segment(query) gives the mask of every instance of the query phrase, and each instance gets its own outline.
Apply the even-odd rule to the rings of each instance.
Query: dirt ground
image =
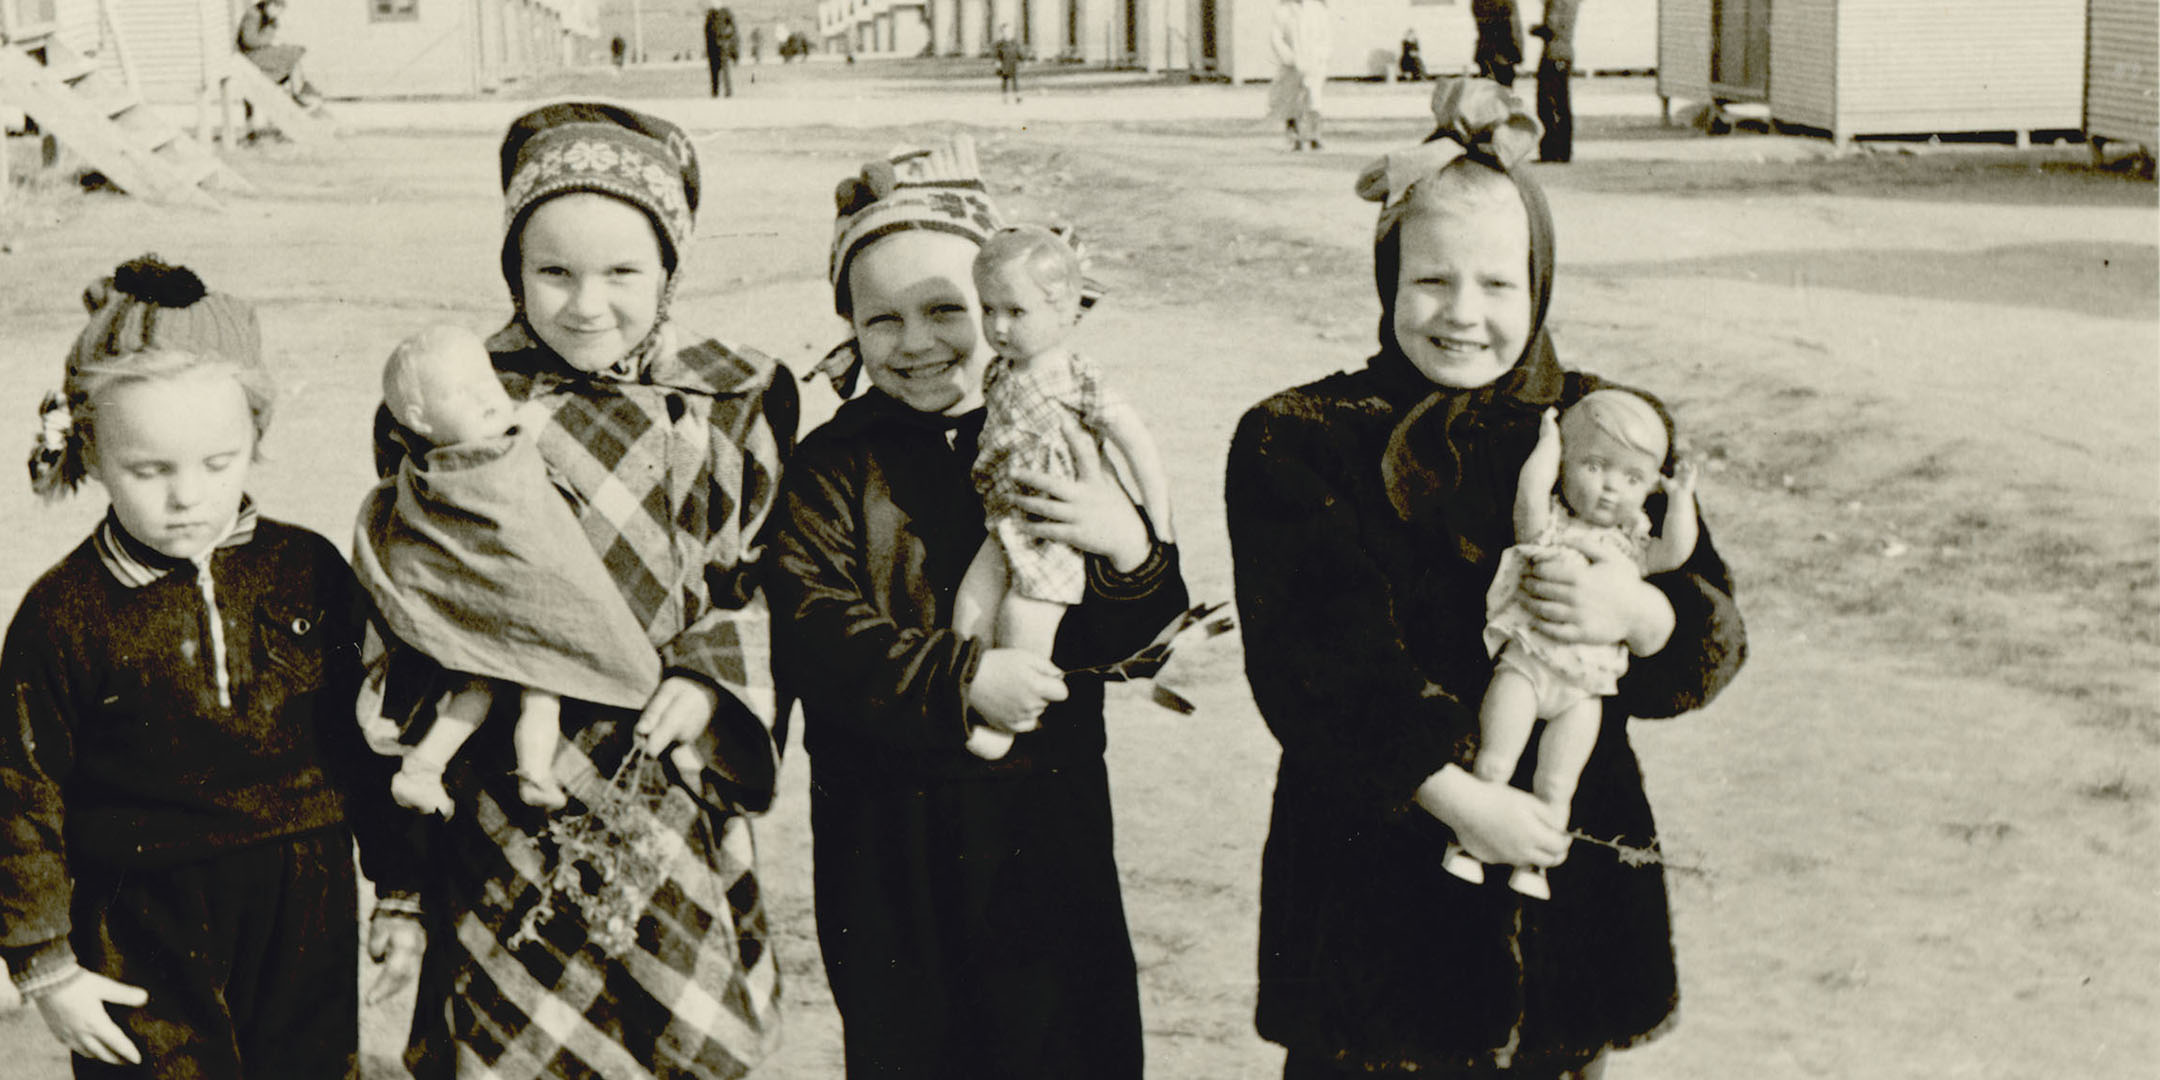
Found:
[[[1634,730],[1670,854],[1684,1009],[1674,1032],[1613,1062],[1618,1079],[2148,1077],[2159,1054],[2156,805],[2160,759],[2160,212],[2153,183],[2088,167],[2081,149],[1911,148],[1788,162],[1626,118],[1586,119],[1581,162],[1537,169],[1556,209],[1561,259],[1553,323],[1564,361],[1662,392],[1706,470],[1707,521],[1737,572],[1752,639],[1749,669],[1711,709]],[[115,195],[37,190],[0,215],[0,411],[29,443],[37,397],[56,382],[83,283],[146,249],[195,266],[215,287],[257,300],[285,393],[253,490],[267,512],[343,538],[371,477],[367,432],[382,357],[405,331],[438,320],[487,329],[504,318],[492,136],[362,133],[322,146],[250,150],[242,167],[263,189],[219,214],[164,211]],[[1063,216],[1086,231],[1112,294],[1084,326],[1085,346],[1144,409],[1169,455],[1193,592],[1227,599],[1231,586],[1219,479],[1239,412],[1270,391],[1360,363],[1374,345],[1368,208],[1349,193],[1362,163],[1423,133],[1415,123],[1367,119],[1336,127],[1324,152],[1292,156],[1253,121],[1124,119],[1109,89],[1096,121],[974,126],[994,187],[1018,216]],[[1257,875],[1276,749],[1252,707],[1234,641],[1184,660],[1175,682],[1201,709],[1181,718],[1120,690],[1110,716],[1121,859],[1143,988],[1151,1072],[1176,1079],[1266,1077],[1281,1056],[1251,1032]],[[709,188],[678,317],[804,369],[843,335],[823,282],[833,183],[869,155],[944,127],[869,131],[799,125],[701,136]],[[838,1022],[823,984],[812,925],[804,768],[797,746],[760,842],[786,982],[788,1044],[759,1077],[802,1080],[839,1076]],[[95,494],[47,509],[16,485],[0,496],[16,537],[0,555],[0,602],[10,605],[102,512]],[[0,1013],[0,1080],[46,1080],[66,1069],[31,1009]],[[391,1076],[400,1016],[369,1016],[370,1076]],[[697,72],[642,76],[641,95],[694,94]],[[829,392],[809,386],[814,416],[831,408]]]

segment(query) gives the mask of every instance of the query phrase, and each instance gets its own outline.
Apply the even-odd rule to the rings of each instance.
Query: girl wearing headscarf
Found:
[[[1663,874],[1655,859],[1623,858],[1613,845],[1655,853],[1656,832],[1627,734],[1629,717],[1668,717],[1706,704],[1737,672],[1745,641],[1728,574],[1706,531],[1684,567],[1643,580],[1624,560],[1526,575],[1522,602],[1561,640],[1626,642],[1635,659],[1611,698],[1568,822],[1520,788],[1473,777],[1479,697],[1492,671],[1482,640],[1486,588],[1511,537],[1515,484],[1546,407],[1565,406],[1607,383],[1560,366],[1545,326],[1554,276],[1553,226],[1541,193],[1511,165],[1535,144],[1536,126],[1507,92],[1486,80],[1447,80],[1436,90],[1434,138],[1368,168],[1360,192],[1383,203],[1375,246],[1381,348],[1362,368],[1280,392],[1244,416],[1231,448],[1225,494],[1249,677],[1259,709],[1282,747],[1261,891],[1259,1033],[1287,1047],[1286,1078],[1379,1074],[1552,1078],[1597,1075],[1606,1050],[1649,1039],[1671,1019],[1677,993]],[[1476,887],[1441,869],[1451,839],[1483,860],[1552,867],[1553,901],[1525,901],[1497,875]]]
[[[1061,621],[1051,656],[987,646],[952,629],[955,595],[987,532],[971,473],[984,420],[983,378],[990,359],[972,267],[980,246],[1003,223],[983,186],[971,142],[962,136],[946,147],[873,162],[841,184],[830,268],[836,307],[855,333],[826,366],[848,395],[865,376],[870,388],[808,437],[790,464],[773,550],[777,671],[803,703],[809,756],[818,935],[827,975],[842,1018],[849,1076],[1103,1080],[1141,1076],[1142,1050],[1136,970],[1118,883],[1106,769],[1102,679],[1071,671],[1118,660],[1143,646],[1187,604],[1174,546],[1103,469],[1090,441],[1072,478],[1023,472],[1031,531],[1085,553],[1085,591]],[[968,734],[978,725],[1033,731],[995,761],[968,752]]]
[[[769,807],[784,732],[769,670],[769,627],[753,545],[771,507],[798,413],[794,387],[769,357],[683,331],[669,317],[701,192],[697,160],[686,134],[669,121],[612,105],[567,103],[544,106],[512,122],[499,153],[506,223],[500,263],[515,305],[510,322],[486,342],[498,378],[530,418],[548,475],[568,497],[584,538],[660,661],[659,687],[641,709],[564,698],[553,772],[569,793],[569,808],[551,813],[520,798],[508,723],[482,725],[443,778],[455,808],[432,836],[434,877],[409,913],[428,938],[407,1059],[417,1077],[467,1076],[742,1077],[777,1044],[777,975],[758,887],[749,816]],[[418,650],[391,640],[362,713],[379,745],[411,740],[427,727],[447,675]],[[379,412],[377,462],[387,476],[418,443]],[[391,968],[412,964],[410,942],[389,947]]]

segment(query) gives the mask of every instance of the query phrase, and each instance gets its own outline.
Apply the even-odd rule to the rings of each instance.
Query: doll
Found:
[[[1629,663],[1625,644],[1562,643],[1539,630],[1519,599],[1525,564],[1535,560],[1625,557],[1642,573],[1664,573],[1684,564],[1695,548],[1699,529],[1694,498],[1696,471],[1691,462],[1679,462],[1670,480],[1660,477],[1669,446],[1665,422],[1644,398],[1621,389],[1603,389],[1587,395],[1556,420],[1556,409],[1544,411],[1537,443],[1520,471],[1514,519],[1517,544],[1505,552],[1487,595],[1486,647],[1499,658],[1480,709],[1481,744],[1472,772],[1482,780],[1508,782],[1539,719],[1547,723],[1533,775],[1532,792],[1566,819],[1581,772],[1600,733],[1602,698],[1611,695]],[[1542,867],[1518,866],[1508,884],[1522,894],[1548,900],[1551,892]],[[1481,883],[1483,866],[1458,845],[1450,845],[1442,864],[1452,875]],[[1651,491],[1661,489],[1669,495],[1662,532],[1653,536],[1643,502]]]
[[[1071,349],[1067,339],[1084,310],[1084,276],[1079,256],[1069,239],[1039,225],[1004,228],[987,239],[973,263],[984,335],[997,354],[985,376],[985,420],[973,473],[991,534],[964,578],[955,607],[955,627],[965,634],[987,637],[992,647],[1019,648],[1048,659],[1066,608],[1080,601],[1086,586],[1083,557],[1074,547],[1036,534],[1025,502],[1033,492],[1014,475],[1020,469],[1058,476],[1072,476],[1079,447],[1068,441],[1068,427],[1077,427],[1091,442],[1113,446],[1129,468],[1138,499],[1158,532],[1169,527],[1168,480],[1157,445],[1130,404],[1106,388],[1098,367]],[[967,747],[982,758],[1000,759],[1011,746],[1012,734],[982,725],[971,730]]]
[[[379,486],[364,513],[355,556],[360,575],[392,630],[464,678],[443,695],[433,724],[405,753],[391,791],[401,806],[449,816],[454,805],[443,783],[444,770],[503,693],[515,688],[519,710],[512,740],[521,799],[535,808],[561,809],[568,799],[551,766],[560,740],[561,696],[640,706],[658,683],[658,660],[592,555],[567,504],[548,479],[533,442],[519,429],[519,410],[499,382],[483,341],[462,328],[434,327],[401,342],[384,367],[384,404],[406,433],[425,443]]]

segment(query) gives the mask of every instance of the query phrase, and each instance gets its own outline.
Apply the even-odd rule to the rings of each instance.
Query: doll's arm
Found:
[[[1538,441],[1520,471],[1514,513],[1515,538],[1518,543],[1531,543],[1550,526],[1552,492],[1558,481],[1561,459],[1561,439],[1557,424],[1557,410],[1548,407],[1541,416]]]
[[[1694,461],[1682,459],[1676,463],[1673,477],[1663,481],[1662,486],[1668,497],[1663,531],[1650,542],[1647,552],[1647,568],[1650,573],[1663,573],[1677,569],[1686,563],[1698,542],[1700,529],[1696,498],[1698,471]]]
[[[1139,416],[1138,411],[1125,402],[1114,402],[1106,405],[1096,420],[1100,433],[1118,450],[1130,467],[1139,490],[1138,497],[1158,535],[1167,539],[1173,535],[1169,481],[1158,444]]]

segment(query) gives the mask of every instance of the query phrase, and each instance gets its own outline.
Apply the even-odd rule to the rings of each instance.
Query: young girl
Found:
[[[385,779],[346,718],[359,675],[360,598],[337,548],[317,534],[260,517],[244,490],[273,402],[254,313],[244,302],[206,291],[192,272],[145,257],[123,265],[84,295],[92,316],[66,361],[63,390],[47,397],[31,469],[33,489],[51,499],[96,479],[112,506],[93,534],[31,586],[10,626],[0,662],[14,708],[0,756],[0,955],[55,1037],[76,1055],[76,1074],[175,1077],[351,1076],[358,1046],[357,897],[351,846],[358,830],[369,875],[384,889],[409,888],[414,867],[393,832]]]
[[[981,425],[985,346],[971,266],[998,221],[964,136],[950,148],[873,163],[843,184],[830,264],[836,307],[856,336],[833,356],[845,383],[866,372],[872,387],[810,436],[791,463],[775,542],[776,666],[804,703],[811,778],[818,939],[843,1023],[849,1076],[1138,1078],[1142,1056],[1137,980],[1114,863],[1100,680],[1059,673],[1131,654],[1186,606],[1173,546],[1149,528],[1092,448],[1076,453],[1076,475],[1020,474],[1039,494],[1017,500],[1036,519],[1023,529],[1087,552],[1085,597],[1061,620],[1051,657],[991,646],[952,629],[953,598],[986,533],[970,474]],[[1039,723],[1040,730],[994,762],[964,750],[970,728],[984,724],[1009,732]]]
[[[354,547],[357,575],[395,636],[447,669],[471,675],[439,701],[435,721],[405,753],[390,790],[399,805],[448,816],[454,808],[442,781],[446,765],[477,729],[500,691],[518,698],[518,715],[512,739],[520,798],[530,806],[560,810],[568,800],[553,770],[563,695],[627,709],[648,701],[660,681],[660,663],[641,626],[620,601],[606,568],[583,539],[575,515],[548,477],[537,445],[497,377],[483,341],[462,328],[434,327],[402,342],[385,366],[385,406],[403,431],[423,441],[371,495],[362,510]]]
[[[1014,500],[1030,490],[1013,476],[1023,470],[1070,477],[1077,471],[1065,426],[1077,422],[1091,440],[1107,441],[1129,463],[1141,502],[1154,520],[1168,523],[1168,482],[1157,445],[1133,408],[1105,386],[1099,369],[1067,346],[1067,336],[1082,314],[1083,274],[1078,254],[1067,240],[1041,226],[1015,226],[992,233],[975,259],[973,276],[981,301],[984,334],[997,354],[985,373],[985,418],[973,475],[992,532],[963,581],[955,607],[955,627],[965,635],[989,637],[993,647],[1017,648],[1048,658],[1066,609],[1082,599],[1086,585],[1084,556],[1069,545],[1032,536],[1023,529],[1028,517]],[[983,725],[971,733],[967,748],[978,756],[997,759],[1010,750],[1012,735]]]
[[[538,814],[519,795],[508,727],[484,724],[444,774],[457,814],[439,825],[436,876],[426,891],[428,938],[408,1059],[417,1076],[741,1077],[777,1042],[777,966],[768,944],[748,816],[769,806],[777,767],[776,718],[786,712],[769,683],[767,615],[756,581],[753,542],[768,512],[797,415],[793,388],[768,357],[676,330],[668,319],[702,186],[690,141],[676,125],[628,108],[567,102],[533,110],[512,123],[499,152],[506,213],[501,262],[516,307],[510,323],[487,342],[501,384],[530,414],[545,467],[573,496],[578,527],[659,661],[662,679],[640,709],[563,698],[553,771],[571,799],[566,812]],[[439,694],[463,683],[404,641],[391,641],[382,711],[410,735],[424,728]],[[384,472],[395,470],[413,440],[381,413]],[[668,749],[686,742],[697,752],[687,772]]]
[[[1231,446],[1225,494],[1250,681],[1261,713],[1283,747],[1261,888],[1259,1033],[1287,1047],[1286,1078],[1416,1072],[1420,1075],[1555,1078],[1596,1074],[1606,1049],[1643,1041],[1669,1022],[1677,994],[1662,873],[1598,844],[1570,844],[1570,834],[1651,849],[1657,836],[1627,735],[1629,717],[1670,716],[1705,704],[1737,671],[1745,644],[1727,573],[1706,533],[1683,568],[1643,580],[1626,560],[1597,555],[1578,567],[1539,563],[1524,574],[1522,603],[1560,641],[1625,642],[1634,660],[1610,698],[1568,821],[1530,793],[1469,772],[1479,733],[1474,702],[1492,673],[1483,644],[1484,598],[1499,552],[1511,542],[1515,485],[1545,409],[1575,402],[1602,383],[1559,366],[1544,327],[1554,267],[1551,221],[1537,188],[1506,164],[1535,143],[1535,126],[1500,88],[1484,80],[1447,80],[1435,97],[1441,141],[1369,169],[1360,189],[1384,201],[1373,254],[1383,314],[1379,352],[1362,368],[1278,393],[1246,414]],[[1450,840],[1484,862],[1553,866],[1554,900],[1531,905],[1505,887],[1468,885],[1440,868]]]
[[[1499,658],[1480,707],[1480,745],[1472,772],[1481,780],[1506,783],[1514,774],[1537,721],[1547,721],[1533,775],[1532,792],[1565,817],[1584,764],[1598,737],[1603,698],[1612,695],[1627,667],[1627,649],[1619,643],[1563,642],[1545,634],[1519,594],[1525,569],[1540,560],[1584,561],[1597,553],[1624,558],[1647,574],[1679,570],[1693,550],[1698,535],[1692,463],[1677,463],[1671,481],[1663,481],[1661,469],[1671,447],[1662,418],[1646,399],[1624,390],[1606,389],[1587,394],[1556,421],[1550,408],[1541,419],[1538,441],[1521,471],[1514,512],[1516,544],[1505,551],[1487,596],[1486,647]],[[1509,887],[1532,897],[1551,898],[1543,869],[1525,865],[1514,870]],[[1483,880],[1482,864],[1452,844],[1442,866],[1473,884]],[[1669,495],[1662,531],[1654,536],[1642,500],[1660,487]]]

